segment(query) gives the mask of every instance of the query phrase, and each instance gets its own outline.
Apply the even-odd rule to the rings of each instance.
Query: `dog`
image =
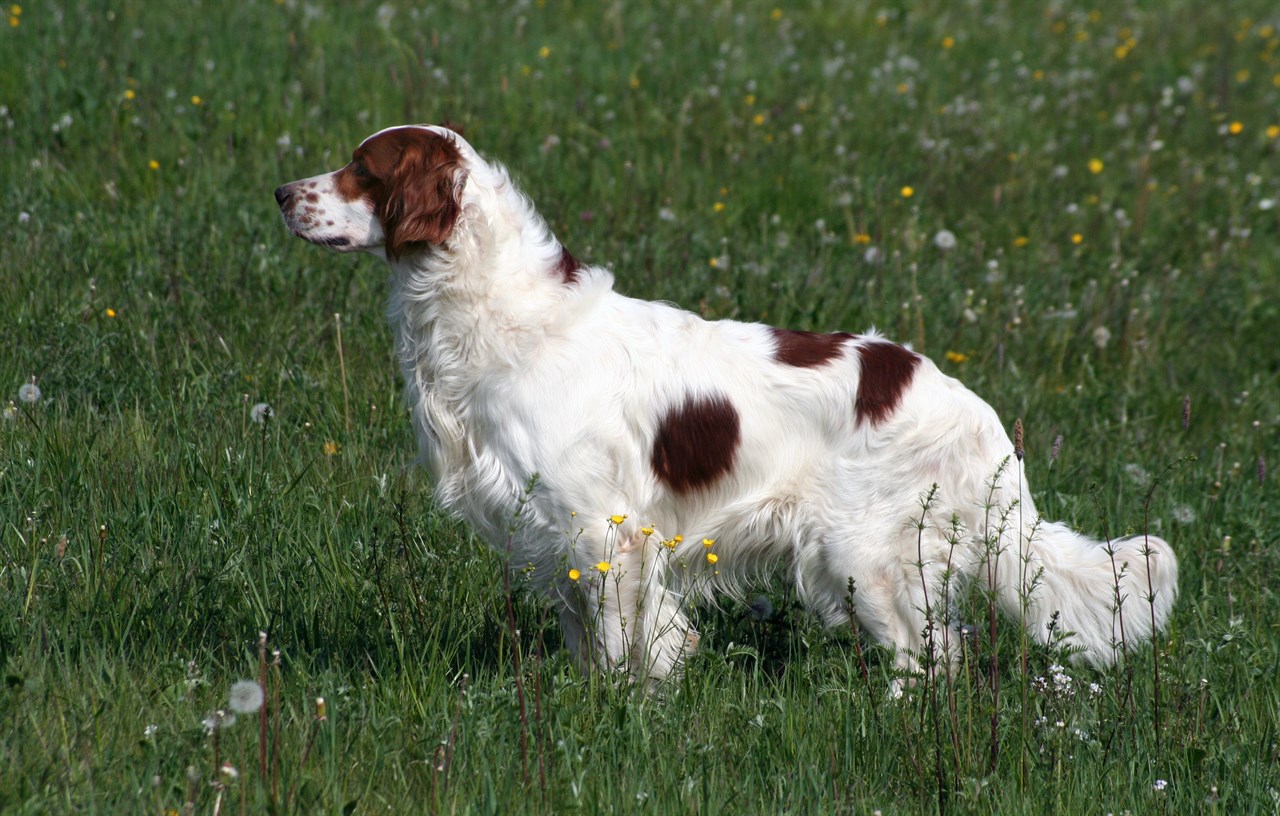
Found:
[[[954,662],[960,638],[949,604],[960,581],[976,580],[1039,642],[1063,636],[1078,658],[1101,667],[1163,628],[1177,595],[1177,558],[1167,542],[1150,534],[1104,544],[1037,516],[1020,455],[992,407],[921,355],[876,333],[815,333],[726,320],[711,321],[667,304],[630,298],[615,292],[610,271],[578,261],[556,238],[503,166],[486,160],[451,126],[390,127],[365,139],[342,169],[282,185],[274,193],[288,229],[313,244],[383,257],[392,268],[389,315],[418,447],[442,506],[462,516],[557,608],[567,646],[583,669],[622,670],[654,684],[678,671],[699,640],[687,614],[690,603],[724,594],[741,597],[753,580],[780,568],[791,574],[799,599],[830,626],[856,623],[875,642],[894,648],[898,684],[933,656]]]

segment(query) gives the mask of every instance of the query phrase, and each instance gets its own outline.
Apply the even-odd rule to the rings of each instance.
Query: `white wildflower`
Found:
[[[263,402],[259,402],[250,409],[249,415],[251,420],[258,424],[264,424],[270,421],[274,416],[274,411],[268,403]]]
[[[957,246],[957,240],[955,235],[950,230],[942,229],[936,233],[933,239],[934,246],[943,251],[949,251],[953,249]]]
[[[20,401],[29,404],[33,404],[39,401],[42,397],[42,391],[36,383],[33,380],[22,385],[18,391],[18,397]]]

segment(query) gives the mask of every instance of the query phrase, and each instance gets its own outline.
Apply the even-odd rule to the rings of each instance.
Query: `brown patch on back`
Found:
[[[732,470],[741,435],[739,414],[728,399],[722,395],[699,397],[689,395],[680,406],[670,408],[660,421],[654,441],[650,465],[658,479],[679,495],[709,487]]]
[[[565,284],[573,284],[577,282],[582,264],[562,245],[561,252],[555,270]]]
[[[857,336],[847,333],[819,333],[776,328],[770,328],[775,343],[774,358],[779,363],[803,368],[820,366],[841,355],[845,344]]]
[[[861,369],[855,404],[856,422],[868,421],[873,427],[886,420],[896,409],[905,390],[910,384],[920,360],[919,355],[897,344],[881,341],[871,341],[857,346]]]
[[[347,200],[366,198],[382,222],[388,256],[394,259],[417,245],[442,243],[450,234],[459,214],[461,153],[449,138],[424,128],[406,127],[389,130],[368,139],[354,152],[352,162],[338,172],[335,180],[338,194]]]

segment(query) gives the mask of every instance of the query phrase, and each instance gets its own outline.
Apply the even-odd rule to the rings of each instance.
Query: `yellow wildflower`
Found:
[[[608,520],[615,526],[621,525],[627,517],[626,515],[613,514],[615,515],[610,516]]]
[[[148,164],[149,168],[154,171],[159,169],[160,165],[158,161],[154,159],[151,159]]]
[[[580,571],[576,569],[570,569],[568,572],[568,576],[570,580],[576,582],[580,579],[581,575]]]
[[[1089,172],[1095,175],[1102,173],[1104,168],[1104,164],[1102,160],[1098,158],[1091,158],[1088,162],[1088,166]]]
[[[763,113],[758,113],[754,115],[752,120],[754,125],[759,126],[764,124],[766,118]]]
[[[333,456],[340,452],[342,446],[334,441],[330,440],[323,443],[323,453],[327,456]]]
[[[866,233],[855,233],[853,237],[853,244],[863,245],[871,243],[871,236]]]
[[[124,98],[127,100],[132,100],[136,98],[136,92],[131,88],[124,90]]]
[[[118,315],[115,310],[111,308],[107,308],[105,311],[105,316],[109,318],[114,318]]]
[[[901,188],[900,193],[903,198],[909,198],[913,196],[915,192],[913,187],[908,185]]]
[[[713,211],[717,213],[723,212],[726,205],[722,202],[716,201],[713,206]]]
[[[198,95],[193,95],[191,98],[191,105],[198,106],[202,105],[203,99]]]
[[[630,78],[629,83],[630,88],[634,90],[639,88],[641,83],[639,77],[633,74]]]
[[[716,543],[715,539],[706,538],[702,539],[702,543],[705,548],[711,548]]]
[[[655,529],[651,527],[642,527],[640,531],[642,535],[647,537],[653,535]]]
[[[1029,241],[1028,237],[1024,236],[1016,236],[1013,242],[1013,246],[1020,248],[1028,246]]]
[[[951,351],[947,351],[945,356],[948,361],[958,364],[963,363],[969,359],[969,355],[961,352]]]
[[[783,14],[781,8],[774,8],[770,14],[771,19],[776,22],[782,20]]]
[[[1239,121],[1232,121],[1228,127],[1228,132],[1232,135],[1239,135],[1244,129],[1243,123]]]
[[[539,58],[546,59],[550,56],[551,52],[551,48],[545,45],[539,49],[538,54]]]
[[[943,38],[941,42],[942,48],[949,50],[954,46],[955,41],[953,37],[948,35]]]
[[[1075,245],[1080,245],[1083,241],[1083,235],[1079,233],[1074,233],[1071,237],[1071,242]]]
[[[1280,138],[1280,125],[1274,125],[1274,124],[1267,127],[1266,131],[1266,136],[1270,139],[1275,139]]]
[[[602,574],[606,574],[610,569],[611,565],[606,561],[601,561],[595,565],[597,570]]]
[[[718,555],[710,552],[706,554],[706,559],[707,563],[713,565],[718,562]]]

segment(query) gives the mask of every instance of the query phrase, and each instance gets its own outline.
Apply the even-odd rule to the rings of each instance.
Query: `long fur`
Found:
[[[1177,593],[1177,560],[1167,542],[1150,535],[1104,544],[1039,518],[1013,445],[993,409],[931,362],[876,335],[814,335],[731,321],[709,321],[675,307],[618,295],[608,270],[574,262],[500,165],[483,160],[461,135],[443,127],[414,126],[384,130],[366,140],[342,170],[283,186],[276,193],[289,228],[314,243],[388,257],[392,272],[389,312],[416,437],[441,504],[467,519],[555,602],[570,646],[584,667],[626,668],[639,678],[659,679],[675,672],[698,638],[685,614],[690,597],[741,593],[753,578],[781,567],[791,573],[802,601],[831,625],[848,624],[850,580],[859,624],[878,642],[896,647],[898,667],[913,671],[928,642],[925,609],[935,612],[937,643],[959,643],[943,605],[956,580],[993,584],[1000,607],[1042,642],[1052,621],[1087,661],[1102,666],[1164,625]],[[400,235],[394,253],[387,253],[384,213],[433,225],[417,240]],[[425,189],[414,201],[396,190]],[[438,162],[423,167],[424,147]]]

